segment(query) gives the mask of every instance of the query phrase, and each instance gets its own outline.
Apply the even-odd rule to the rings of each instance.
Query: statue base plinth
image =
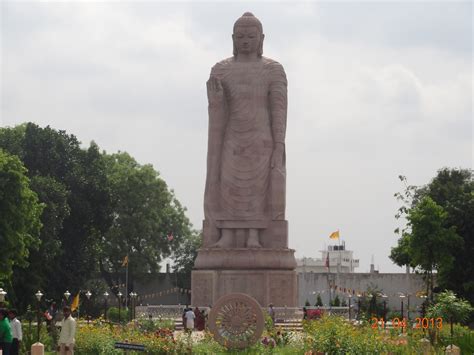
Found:
[[[297,267],[293,249],[281,248],[202,248],[198,250],[198,254],[193,268],[198,270],[207,269],[216,270],[241,269],[261,269],[284,270],[293,270]]]
[[[238,269],[227,270],[223,269],[217,270],[192,270],[191,286],[192,290],[191,297],[191,305],[200,307],[211,306],[221,297],[227,294],[238,292],[248,294],[257,300],[262,307],[266,307],[271,303],[277,307],[297,307],[297,273],[293,270]]]

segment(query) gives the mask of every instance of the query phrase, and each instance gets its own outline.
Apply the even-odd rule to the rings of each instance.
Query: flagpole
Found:
[[[341,259],[341,251],[340,238],[341,240],[340,236],[340,234],[338,240],[339,248],[338,246],[339,252],[339,258],[338,273],[339,275],[339,270],[341,267],[342,260]]]
[[[128,299],[128,277],[129,261],[129,257],[127,252],[126,274],[126,282],[125,299],[125,309],[127,309]]]

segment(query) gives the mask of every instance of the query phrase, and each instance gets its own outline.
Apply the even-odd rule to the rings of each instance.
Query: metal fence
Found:
[[[136,306],[136,318],[163,319],[179,319],[182,317],[185,306],[183,305],[150,305],[146,306]],[[289,322],[303,319],[303,309],[299,307],[274,307],[275,317],[276,322]],[[343,316],[347,318],[349,317],[349,307],[319,307],[325,314],[333,314]],[[199,307],[199,309],[208,312],[210,308],[208,307]],[[268,308],[261,308],[264,312],[268,313]],[[317,309],[318,307],[306,307],[306,309]],[[352,313],[352,318],[354,318],[355,312]]]

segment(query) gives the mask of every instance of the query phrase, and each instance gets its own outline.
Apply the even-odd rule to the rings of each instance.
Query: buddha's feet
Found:
[[[258,234],[259,233],[251,233],[253,232],[249,233],[249,237],[247,240],[246,247],[249,248],[262,248],[262,246],[259,241]]]
[[[231,248],[233,243],[233,237],[231,233],[229,232],[223,232],[223,233],[219,240],[215,243],[211,245],[210,244],[210,248]]]

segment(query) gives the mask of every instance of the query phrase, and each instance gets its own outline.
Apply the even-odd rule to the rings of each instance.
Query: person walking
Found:
[[[3,353],[1,354],[6,355],[11,355],[10,351],[13,339],[12,332],[10,324],[8,317],[8,311],[5,309],[0,309],[0,349],[1,349]]]
[[[76,323],[75,319],[71,315],[71,311],[70,307],[66,306],[62,308],[64,317],[61,323],[61,330],[59,338],[57,350],[59,355],[73,355],[74,353],[75,336],[76,328]]]
[[[193,308],[189,308],[187,312],[185,314],[186,324],[186,328],[187,332],[192,332],[194,328],[194,320],[196,317],[192,309]]]
[[[185,332],[187,328],[186,325],[186,313],[189,309],[188,305],[187,304],[183,310],[182,317],[183,329]]]
[[[17,318],[17,311],[14,309],[12,309],[8,311],[8,316],[10,320],[10,324],[12,331],[12,336],[13,338],[10,353],[12,355],[19,355],[20,348],[22,339],[22,328],[21,323]]]

